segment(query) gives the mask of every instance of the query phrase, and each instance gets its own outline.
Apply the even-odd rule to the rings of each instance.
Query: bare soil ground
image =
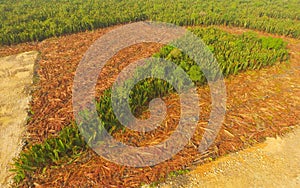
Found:
[[[299,126],[295,131],[281,138],[268,138],[265,143],[259,144],[254,147],[220,158],[215,161],[197,167],[197,168],[185,175],[179,176],[175,178],[171,178],[164,183],[158,186],[164,188],[180,188],[178,187],[186,188],[203,187],[207,188],[220,187],[232,188],[247,187],[266,187],[270,188],[283,187],[296,188],[300,186],[300,131]]]
[[[0,131],[0,170],[0,187],[4,187],[9,184],[11,176],[9,169],[11,168],[10,163],[12,163],[12,159],[17,156],[21,149],[25,130],[28,106],[30,99],[31,99],[30,94],[32,82],[35,61],[36,61],[39,53],[34,51],[2,58],[0,58]]]
[[[227,112],[224,124],[214,144],[206,154],[199,155],[197,148],[208,121],[210,110],[210,102],[209,87],[203,87],[198,90],[201,100],[200,105],[202,109],[201,120],[191,143],[171,159],[153,167],[141,168],[134,168],[119,166],[98,156],[94,152],[89,151],[74,162],[56,169],[51,167],[43,172],[37,171],[34,177],[28,178],[24,181],[24,186],[37,185],[56,187],[66,186],[85,187],[95,186],[118,187],[122,186],[131,187],[139,186],[141,182],[149,183],[163,178],[172,171],[193,166],[197,164],[203,164],[209,157],[213,158],[243,149],[264,141],[266,137],[273,137],[290,131],[292,127],[300,123],[300,83],[300,71],[299,67],[300,59],[300,41],[295,39],[283,38],[288,41],[291,55],[290,63],[283,63],[257,71],[249,71],[230,77],[225,80],[227,88]],[[91,32],[87,32],[56,38],[48,39],[40,43],[21,44],[16,46],[0,48],[0,52],[2,56],[21,52],[25,50],[37,50],[41,52],[41,58],[38,72],[40,79],[33,94],[33,100],[30,106],[34,112],[28,124],[28,132],[31,136],[27,139],[30,144],[42,142],[45,138],[55,135],[73,119],[71,102],[72,98],[72,84],[76,68],[87,49],[95,40],[114,28],[108,28]],[[106,80],[99,80],[96,93],[100,94],[111,85],[118,74],[126,65],[144,57],[148,57],[159,50],[162,45],[148,43],[136,45],[121,51],[110,61],[101,73],[101,79],[105,76]],[[167,122],[169,123],[148,135],[139,135],[130,131],[125,134],[116,134],[116,138],[133,145],[145,145],[158,142],[170,135],[176,126],[178,114],[178,108],[170,108]],[[171,96],[166,99],[167,106],[179,107],[177,99]],[[231,32],[241,33],[245,30],[225,28]]]

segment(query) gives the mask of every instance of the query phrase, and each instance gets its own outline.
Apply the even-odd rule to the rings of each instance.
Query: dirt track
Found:
[[[1,136],[0,146],[1,150],[0,151],[0,187],[5,187],[10,180],[11,174],[8,170],[10,169],[9,163],[12,163],[12,158],[16,156],[20,151],[22,144],[22,137],[24,133],[26,121],[28,104],[30,99],[30,85],[32,84],[33,68],[38,55],[38,52],[31,51],[33,52],[28,52],[17,55],[6,57],[0,59],[0,131],[0,138]]]
[[[186,175],[180,176],[169,180],[164,184],[159,185],[164,188],[175,187],[229,187],[227,188],[238,187],[288,187],[295,188],[300,186],[300,129],[298,128],[292,133],[282,138],[268,138],[266,142],[240,152],[235,153],[218,159],[215,161],[198,167]]]

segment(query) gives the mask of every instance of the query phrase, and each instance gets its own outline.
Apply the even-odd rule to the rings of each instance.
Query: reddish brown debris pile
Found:
[[[191,142],[179,153],[169,160],[152,167],[140,168],[124,167],[105,160],[96,155],[93,151],[89,151],[70,164],[54,169],[47,169],[45,173],[37,172],[32,179],[26,179],[25,183],[55,187],[88,187],[92,186],[99,187],[138,187],[142,182],[147,183],[159,180],[172,171],[192,166],[194,164],[203,162],[205,158],[216,156],[239,150],[250,145],[261,141],[268,136],[274,136],[286,132],[290,127],[300,123],[299,117],[300,89],[296,87],[300,80],[298,67],[300,62],[299,47],[299,41],[288,39],[290,43],[292,57],[290,66],[280,65],[258,71],[249,71],[226,79],[227,95],[227,112],[225,121],[214,144],[207,153],[199,154],[197,148],[201,140],[204,131],[210,131],[205,128],[209,119],[210,107],[210,96],[208,87],[199,88],[201,113],[199,125]],[[73,120],[72,107],[72,84],[77,65],[90,45],[97,39],[114,28],[108,28],[91,32],[87,32],[46,40],[40,43],[20,45],[0,48],[0,56],[8,55],[30,50],[37,50],[41,52],[38,74],[39,80],[33,93],[33,99],[31,103],[31,109],[34,113],[28,124],[29,143],[39,143],[49,136],[54,135]],[[99,95],[112,84],[119,72],[127,65],[139,59],[150,56],[161,48],[160,44],[147,43],[136,45],[123,50],[111,59],[98,77],[107,79],[98,80],[97,93]],[[140,146],[158,143],[167,138],[176,128],[181,108],[175,95],[164,98],[168,107],[168,116],[163,126],[152,132],[143,136],[133,131],[128,131],[124,134],[117,133],[116,138],[130,144]]]

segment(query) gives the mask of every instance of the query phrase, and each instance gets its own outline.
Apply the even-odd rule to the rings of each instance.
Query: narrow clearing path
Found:
[[[10,181],[11,175],[9,171],[12,160],[20,151],[22,144],[22,137],[24,133],[27,115],[27,110],[30,99],[30,87],[32,83],[33,71],[34,64],[38,56],[38,52],[33,51],[29,52],[2,58],[0,60],[0,130],[0,138],[1,136],[0,145],[0,187],[4,187],[8,185]]]

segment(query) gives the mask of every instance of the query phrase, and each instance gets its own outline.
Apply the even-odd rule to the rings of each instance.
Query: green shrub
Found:
[[[15,159],[14,168],[10,170],[16,173],[14,179],[17,184],[18,183],[37,169],[41,169],[49,165],[56,166],[64,163],[70,159],[78,155],[86,149],[86,145],[76,126],[65,127],[58,136],[58,137],[46,139],[42,144],[38,144],[28,147],[20,153],[19,157]]]

